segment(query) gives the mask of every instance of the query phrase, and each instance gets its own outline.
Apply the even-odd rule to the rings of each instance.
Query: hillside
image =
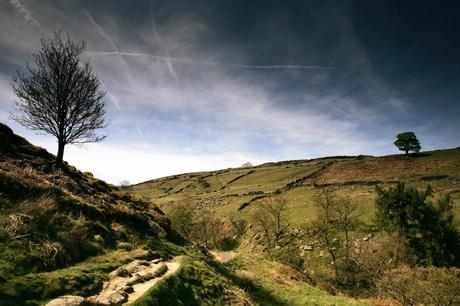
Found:
[[[178,175],[158,179],[127,187],[132,193],[159,206],[172,221],[172,227],[188,238],[211,249],[228,251],[244,259],[230,264],[246,263],[239,273],[252,279],[265,274],[263,260],[270,260],[285,264],[317,286],[331,293],[351,296],[375,305],[390,305],[397,302],[403,305],[433,304],[440,305],[455,305],[459,304],[460,277],[459,262],[460,234],[460,148],[426,152],[410,156],[396,155],[379,157],[365,156],[344,156],[263,164],[258,166]],[[287,305],[305,304],[313,298],[289,292],[288,296],[296,296]],[[377,200],[393,207],[387,213],[377,209]],[[275,272],[265,278],[284,283]],[[284,294],[273,287],[269,292],[279,296]],[[401,223],[391,223],[392,228],[384,226],[396,219]]]
[[[129,194],[124,190],[93,177],[91,173],[83,173],[66,163],[63,170],[54,168],[54,156],[13,133],[7,126],[0,124],[0,305],[62,305],[63,300],[75,302],[71,305],[118,305],[128,303],[135,305],[270,305],[361,305],[358,301],[345,297],[337,297],[310,285],[303,275],[281,264],[256,257],[249,259],[242,255],[228,262],[220,263],[206,250],[189,243],[171,229],[170,222],[154,203]],[[72,295],[58,300],[52,300],[63,295]],[[247,260],[258,260],[256,266]]]
[[[123,192],[118,188],[93,177],[91,173],[83,173],[68,164],[64,170],[54,168],[54,156],[43,149],[32,145],[22,138],[14,134],[7,126],[0,124],[0,287],[0,300],[7,304],[18,305],[28,301],[32,303],[44,301],[62,294],[88,295],[96,293],[110,271],[134,259],[149,259],[155,257],[169,257],[172,253],[166,249],[168,241],[172,241],[176,235],[170,228],[169,221],[158,208]]]
[[[314,219],[315,212],[312,208],[312,196],[319,190],[329,187],[358,201],[362,207],[362,219],[368,222],[373,214],[373,203],[375,199],[375,188],[377,184],[387,186],[399,181],[405,182],[410,186],[421,188],[429,184],[433,187],[436,194],[451,193],[457,220],[460,216],[460,148],[420,153],[416,156],[393,155],[380,157],[360,156],[333,157],[307,160],[298,160],[263,164],[255,167],[226,169],[218,171],[183,174],[145,182],[129,187],[134,194],[155,203],[162,209],[166,211],[176,204],[181,202],[196,203],[200,205],[208,205],[223,216],[237,212],[243,216],[249,215],[251,210],[265,198],[272,196],[281,197],[288,201],[291,224],[301,224],[310,219]]]

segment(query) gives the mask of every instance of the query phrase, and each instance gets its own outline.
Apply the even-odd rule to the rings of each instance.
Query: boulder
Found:
[[[65,296],[62,296],[52,300],[45,305],[48,306],[76,306],[80,305],[84,302],[84,298],[80,296],[67,295],[63,295]]]
[[[122,295],[121,293],[117,292],[110,294],[108,301],[109,301],[109,305],[116,304],[120,304],[126,301],[127,299],[126,295]]]

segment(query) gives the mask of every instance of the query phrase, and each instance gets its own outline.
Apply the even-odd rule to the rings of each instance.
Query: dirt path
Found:
[[[170,262],[165,264],[168,266],[168,270],[162,277],[156,278],[155,278],[146,282],[137,284],[133,286],[133,293],[129,294],[127,303],[125,304],[130,304],[132,303],[144,294],[159,281],[164,278],[168,277],[168,276],[173,274],[177,271],[180,266],[180,264],[176,262]]]
[[[237,253],[233,251],[210,251],[210,253],[214,256],[215,260],[221,263],[225,263],[231,260],[236,257]]]
[[[152,261],[136,260],[126,265],[121,267],[110,273],[108,282],[104,283],[103,288],[99,294],[90,297],[86,299],[89,302],[101,305],[107,305],[118,304],[127,305],[132,303],[147,292],[147,291],[159,281],[176,272],[181,265],[176,261],[164,262],[157,259]],[[168,267],[164,274],[158,275],[159,269],[165,269],[164,266]]]

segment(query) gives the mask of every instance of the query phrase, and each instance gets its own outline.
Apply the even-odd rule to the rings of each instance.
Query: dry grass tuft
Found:
[[[255,274],[249,271],[245,270],[238,270],[235,274],[235,275],[243,284],[248,286],[252,286],[256,284],[256,278]]]

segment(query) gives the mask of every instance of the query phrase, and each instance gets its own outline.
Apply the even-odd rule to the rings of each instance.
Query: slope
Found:
[[[138,196],[155,203],[166,212],[176,204],[184,202],[211,207],[219,214],[226,216],[237,212],[244,216],[250,214],[251,208],[267,196],[280,196],[287,200],[292,224],[301,224],[315,217],[315,212],[312,206],[312,196],[319,190],[326,187],[331,187],[359,202],[362,207],[362,220],[369,221],[373,214],[373,204],[375,197],[375,185],[389,185],[398,181],[406,182],[409,186],[424,187],[429,184],[433,186],[437,194],[450,192],[452,196],[457,219],[460,215],[460,148],[426,152],[413,156],[393,155],[380,157],[364,156],[351,156],[333,157],[308,160],[298,160],[263,164],[255,167],[227,169],[218,171],[183,174],[149,181],[131,186],[130,190]]]
[[[266,305],[265,301],[281,301],[285,304],[283,298],[270,295],[271,287],[282,290],[279,284],[271,282],[268,278],[263,281],[249,285],[238,276],[232,265],[223,265],[214,261],[208,252],[189,243],[175,233],[170,227],[170,223],[161,210],[153,203],[128,194],[125,190],[108,184],[67,164],[62,170],[54,167],[54,156],[16,135],[6,126],[0,123],[0,305],[44,305],[51,300],[64,295],[75,295],[69,299],[82,302],[86,305],[99,304],[112,305],[130,302],[139,305],[213,305]],[[320,305],[329,305],[338,299],[325,292],[313,288],[307,283],[302,281],[300,294],[304,292],[321,299]],[[358,304],[353,299],[340,298],[341,303]],[[264,261],[264,265],[271,265],[270,261]],[[293,301],[291,305],[300,304]]]

